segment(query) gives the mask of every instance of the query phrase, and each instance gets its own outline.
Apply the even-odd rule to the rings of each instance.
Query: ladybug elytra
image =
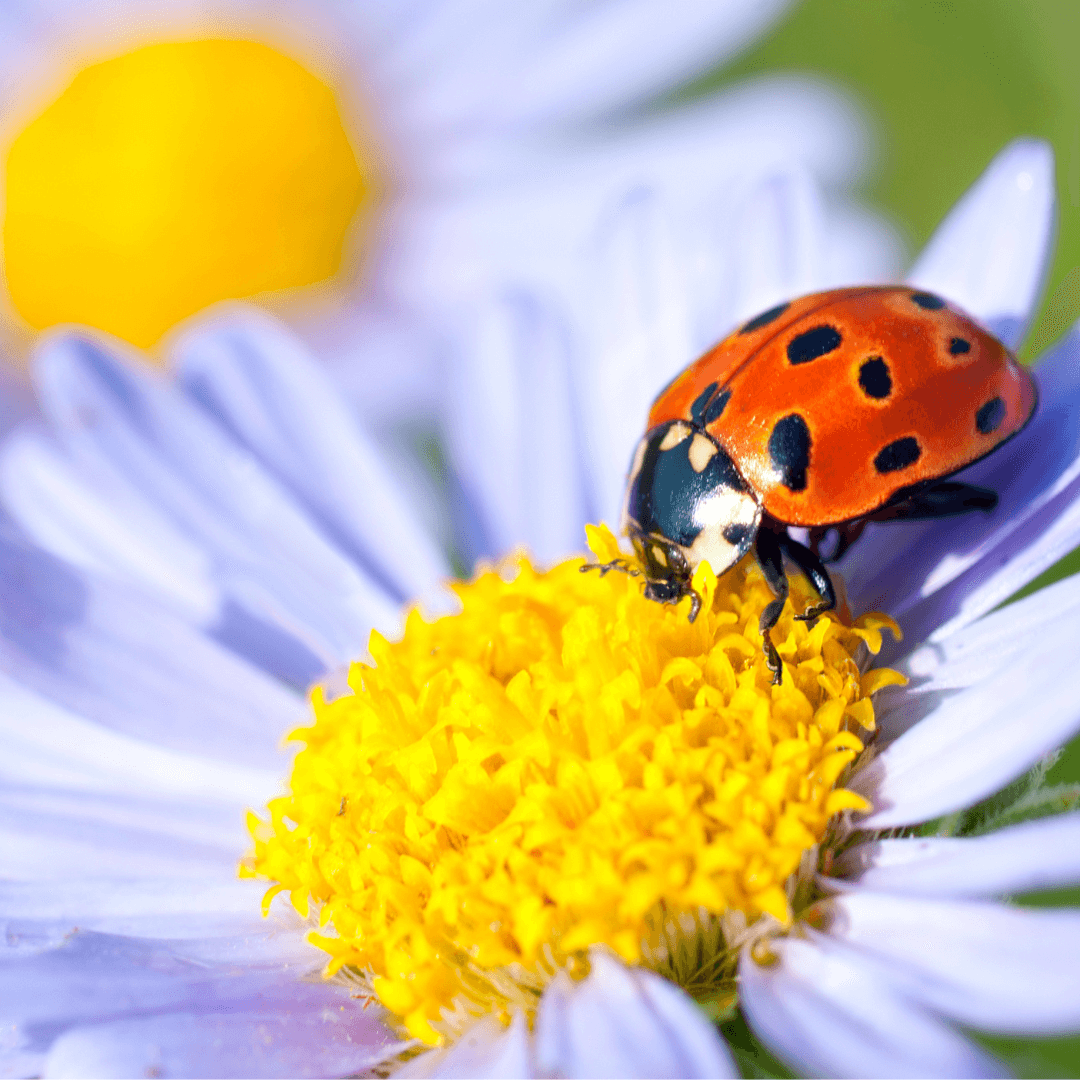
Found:
[[[629,471],[622,524],[640,560],[648,598],[669,603],[690,595],[692,621],[701,603],[690,583],[694,568],[705,559],[719,576],[752,548],[775,598],[760,616],[763,646],[777,683],[782,664],[770,637],[788,594],[784,557],[808,577],[822,600],[797,618],[809,621],[837,605],[834,590],[817,545],[831,527],[839,536],[835,560],[869,521],[930,518],[994,508],[996,492],[945,478],[990,453],[1026,425],[1036,407],[1035,383],[1003,344],[937,296],[905,286],[835,289],[782,304],[752,319],[678,375],[656,398]],[[788,525],[809,528],[809,547],[791,537]]]

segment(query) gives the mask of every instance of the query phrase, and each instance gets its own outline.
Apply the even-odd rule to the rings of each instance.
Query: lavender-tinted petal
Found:
[[[897,986],[929,1007],[961,1023],[985,1030],[1022,1034],[1045,1034],[1075,1030],[1080,1024],[1080,997],[1075,993],[1077,968],[1080,963],[1080,911],[1026,910],[991,902],[922,899],[859,890],[828,901],[832,913],[828,936],[866,953],[894,975]]]
[[[1006,1075],[996,1062],[895,988],[871,966],[861,963],[858,954],[844,953],[817,935],[809,939],[785,938],[769,943],[776,960],[759,965],[746,950],[740,961],[740,1003],[748,1021],[760,1039],[799,1075],[830,1077],[978,1077]]]
[[[148,743],[247,767],[280,768],[279,738],[303,713],[303,700],[175,615],[118,584],[80,574],[57,559],[0,532],[0,655],[7,670],[18,671],[19,683],[87,718]]]
[[[1056,205],[1053,152],[1048,144],[1035,139],[1017,139],[1002,150],[975,184],[968,190],[939,227],[910,272],[908,280],[913,286],[943,295],[973,314],[1014,350],[1021,344],[1036,307],[1053,247]]]
[[[902,895],[949,898],[983,897],[1053,888],[1080,882],[1080,812],[1023,823],[980,837],[917,837],[872,841],[848,847],[830,869],[833,877],[822,879],[827,887],[834,884]]]
[[[355,1002],[324,1006],[279,1004],[277,1008],[216,1013],[177,1012],[75,1027],[59,1037],[45,1059],[43,1076],[52,1079],[93,1076],[122,1078],[138,1076],[208,1078],[219,1077],[306,1077],[347,1076],[363,1072],[397,1053],[401,1045],[376,1019],[359,1014]]]
[[[421,595],[449,573],[445,562],[403,500],[378,448],[367,438],[317,362],[291,333],[262,314],[242,309],[217,318],[181,339],[175,349],[181,381],[190,396],[276,476],[311,514],[325,534],[403,601]]]
[[[692,1000],[678,988],[645,969],[629,968],[597,949],[590,954],[592,970],[587,978],[575,984],[561,971],[543,993],[535,1027],[535,1061],[538,1075],[588,1077],[709,1077],[738,1075],[723,1043]]]
[[[72,453],[86,464],[122,475],[211,556],[221,588],[252,613],[302,630],[320,641],[323,649],[341,660],[362,651],[372,620],[397,621],[394,603],[317,530],[284,489],[264,471],[255,459],[191,403],[143,368],[87,339],[59,336],[40,352],[36,369],[43,404]]]
[[[963,808],[998,790],[1080,729],[1080,703],[1070,680],[1061,676],[1080,661],[1080,641],[1074,633],[1048,650],[1039,637],[1023,657],[1001,672],[959,693],[930,695],[924,704],[914,695],[909,702],[897,696],[902,708],[915,708],[917,721],[854,776],[849,786],[867,797],[875,808],[859,825],[877,830],[920,822]],[[896,722],[902,730],[911,718],[899,717]]]
[[[542,304],[521,295],[504,295],[481,307],[448,374],[449,387],[443,417],[456,482],[482,530],[481,550],[467,554],[497,557],[523,545],[544,565],[582,550],[588,512],[579,418],[571,381],[573,368],[567,331]]]
[[[414,1058],[392,1074],[396,1078],[467,1078],[520,1078],[537,1076],[532,1060],[531,1038],[523,1014],[517,1013],[507,1028],[493,1014],[483,1017],[457,1039],[448,1049],[429,1051]]]
[[[592,471],[597,515],[613,525],[618,522],[626,473],[634,447],[645,429],[650,402],[660,388],[692,358],[684,287],[670,230],[658,200],[651,192],[637,191],[628,196],[602,230],[596,249],[598,291],[595,316],[596,339],[588,343],[589,351],[579,368],[585,448]]]

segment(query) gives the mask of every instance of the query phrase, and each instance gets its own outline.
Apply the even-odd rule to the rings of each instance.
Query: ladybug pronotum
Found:
[[[996,492],[945,478],[986,455],[1022,429],[1036,409],[1036,388],[1031,378],[1002,343],[937,296],[907,287],[862,287],[813,294],[773,308],[752,319],[678,375],[656,398],[629,471],[622,524],[639,557],[649,599],[672,603],[690,595],[692,621],[701,603],[690,583],[694,568],[705,559],[719,576],[752,548],[775,598],[760,616],[763,644],[775,681],[781,678],[781,661],[769,637],[789,592],[782,564],[785,556],[810,579],[822,600],[797,618],[810,621],[836,605],[834,589],[816,546],[830,527],[838,531],[837,559],[869,521],[921,519],[994,508]],[[809,528],[811,545],[803,545],[789,534],[788,525]]]

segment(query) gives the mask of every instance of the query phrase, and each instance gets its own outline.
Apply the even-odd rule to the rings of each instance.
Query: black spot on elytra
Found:
[[[786,301],[759,314],[743,325],[738,332],[740,335],[749,334],[771,323],[786,311],[790,305]]]
[[[777,422],[769,438],[768,448],[772,464],[780,473],[781,483],[793,492],[805,490],[807,484],[807,470],[809,463],[811,441],[810,432],[805,420],[798,414],[790,414]]]
[[[706,426],[712,423],[721,416],[731,396],[731,390],[725,390],[717,394],[717,383],[713,382],[696,398],[690,408],[691,417],[694,423],[700,426]]]
[[[726,525],[722,531],[722,535],[725,541],[737,548],[748,547],[752,536],[753,530],[752,526],[740,523]]]
[[[701,531],[697,518],[698,506],[723,486],[745,494],[748,488],[728,454],[720,447],[703,470],[697,473],[689,459],[689,451],[694,438],[686,438],[669,450],[661,451],[660,446],[672,423],[658,426],[649,436],[639,473],[631,485],[627,505],[628,515],[645,534],[659,535],[679,545],[690,546]]]
[[[705,387],[693,402],[690,407],[691,420],[700,425],[703,423],[702,418],[702,413],[710,399],[715,393],[718,387],[718,383],[714,381]]]
[[[831,325],[821,325],[801,333],[791,340],[787,347],[788,360],[793,365],[803,364],[814,360],[833,351],[840,346],[842,339],[840,333]]]
[[[945,307],[945,301],[938,297],[932,294],[924,292],[915,292],[911,294],[911,300],[920,307],[926,310],[939,310]]]
[[[985,435],[992,433],[998,429],[1005,418],[1006,412],[1006,405],[1000,397],[994,397],[979,408],[976,414],[976,425],[978,432]]]
[[[949,349],[950,354],[955,355],[967,354],[970,351],[971,345],[967,340],[959,337],[953,337],[950,342]]]
[[[722,414],[731,396],[731,390],[725,390],[714,398],[708,405],[702,415],[702,423],[707,426],[717,420]]]
[[[877,472],[883,474],[898,471],[908,467],[918,461],[921,455],[921,448],[916,438],[909,436],[897,440],[885,446],[875,457],[874,464]]]
[[[892,379],[887,365],[882,357],[872,357],[861,365],[859,373],[859,384],[866,395],[874,399],[881,400],[888,397],[892,389]]]

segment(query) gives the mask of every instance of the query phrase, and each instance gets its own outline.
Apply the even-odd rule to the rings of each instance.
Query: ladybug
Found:
[[[788,594],[784,556],[810,579],[821,601],[796,618],[809,621],[836,606],[836,596],[819,548],[831,528],[839,535],[831,560],[838,559],[869,521],[925,519],[995,508],[996,492],[945,478],[987,455],[1025,427],[1036,407],[1036,388],[1030,375],[1002,343],[936,295],[908,287],[859,287],[818,293],[776,306],[756,316],[684,370],[655,399],[629,471],[622,524],[638,555],[649,599],[672,604],[689,595],[693,621],[702,601],[690,585],[693,570],[704,560],[720,575],[752,549],[775,598],[760,616],[763,647],[776,683],[781,679],[781,662],[770,637]],[[808,528],[809,547],[790,535],[788,525]]]

